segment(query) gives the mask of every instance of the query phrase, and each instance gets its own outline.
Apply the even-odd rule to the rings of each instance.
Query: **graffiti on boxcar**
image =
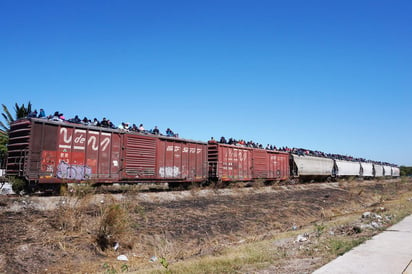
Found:
[[[91,168],[87,166],[81,165],[71,165],[65,162],[66,161],[61,161],[58,166],[57,168],[57,172],[56,174],[58,178],[63,179],[84,180],[88,180],[91,176]]]
[[[159,170],[160,177],[165,178],[175,178],[180,176],[180,171],[179,167],[175,166],[171,167],[160,167]]]

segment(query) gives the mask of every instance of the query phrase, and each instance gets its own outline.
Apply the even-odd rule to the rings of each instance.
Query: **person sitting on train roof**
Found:
[[[144,132],[145,130],[144,126],[142,125],[144,124],[140,124],[138,129],[139,129],[140,132]]]
[[[176,137],[176,134],[169,128],[167,128],[166,133],[167,136],[170,137]]]
[[[32,118],[36,118],[37,116],[37,110],[33,110],[35,111],[30,112],[27,117]]]
[[[213,138],[215,137],[211,137],[209,141],[209,143],[217,143],[217,141]]]
[[[56,121],[62,121],[62,118],[61,120],[60,115],[58,111],[56,111],[53,115],[51,119],[51,120]]]
[[[85,125],[89,125],[89,119],[86,117],[85,116],[81,122],[81,123]]]
[[[221,137],[219,142],[223,144],[226,144],[227,142],[227,141],[223,135],[222,137]]]
[[[109,119],[108,122],[109,128],[114,129],[116,129],[116,127]]]
[[[138,132],[138,128],[136,124],[134,122],[132,126],[130,129],[131,131]]]
[[[46,116],[45,112],[43,108],[41,108],[39,114],[38,113],[38,118],[46,118]]]
[[[92,121],[92,125],[97,126],[101,126],[100,122],[96,119],[98,118],[94,118],[93,123]]]
[[[160,134],[160,132],[157,126],[156,125],[152,131],[153,134],[158,135]]]
[[[108,120],[104,117],[102,121],[101,122],[101,126],[104,127],[108,128],[109,126],[109,124]]]
[[[69,122],[74,123],[80,124],[81,122],[80,117],[79,119],[78,115],[75,115],[75,117],[68,120]]]
[[[127,122],[122,122],[118,127],[119,129],[127,131],[129,130],[129,123]]]

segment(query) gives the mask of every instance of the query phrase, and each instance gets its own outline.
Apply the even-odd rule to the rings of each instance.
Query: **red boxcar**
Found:
[[[75,124],[51,121],[44,119],[24,119],[16,122],[11,125],[7,166],[7,174],[22,177],[31,182],[42,183],[61,183],[71,181],[112,182],[120,179],[119,173],[121,161],[121,133],[115,130],[96,127],[91,127]]]
[[[31,182],[40,183],[56,183],[79,182],[101,183],[159,181],[182,181],[186,182],[203,181],[207,179],[207,144],[205,143],[165,137],[147,134],[132,133],[113,129],[39,119],[24,119],[16,122],[11,125],[7,166],[7,174],[22,177]]]
[[[283,152],[270,150],[258,149],[254,149],[252,157],[253,157],[253,175],[254,179],[258,179],[260,178],[270,180],[288,180],[290,172],[289,165],[289,155],[287,152]]]
[[[167,181],[194,182],[207,181],[207,144],[205,143],[182,139],[161,136],[134,134],[130,133],[124,135],[124,157],[122,178],[130,180],[144,180]]]
[[[208,147],[209,171],[209,175],[212,180],[231,181],[249,181],[253,179],[252,166],[252,155],[253,149],[245,147],[224,144],[212,142],[208,142]]]
[[[250,181],[255,179],[274,180],[286,180],[289,176],[289,154],[285,152],[274,151],[233,145],[224,144],[213,142],[208,142],[209,175],[212,180],[231,181]]]

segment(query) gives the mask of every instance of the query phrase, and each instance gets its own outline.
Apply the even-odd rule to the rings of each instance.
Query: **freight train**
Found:
[[[307,178],[335,178],[343,176],[354,176],[367,178],[376,177],[398,177],[400,173],[399,167],[392,165],[385,165],[369,162],[349,161],[306,155],[300,155],[289,152],[225,144],[219,143],[213,140],[207,142],[188,140],[183,138],[126,131],[122,130],[35,118],[19,119],[10,125],[8,151],[6,166],[6,175],[11,178],[22,178],[33,190],[41,187],[58,189],[62,185],[70,183],[88,183],[94,185],[120,183],[131,184],[155,182],[165,182],[172,186],[185,185],[193,183],[228,182],[248,182],[260,180],[265,182],[299,180]]]

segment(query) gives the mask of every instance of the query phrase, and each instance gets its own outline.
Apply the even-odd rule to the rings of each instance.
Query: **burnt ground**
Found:
[[[390,201],[398,205],[397,199],[406,195],[412,196],[412,181],[391,180],[389,181],[353,181],[349,182],[243,188],[213,189],[196,189],[180,192],[142,193],[130,192],[119,194],[76,194],[72,196],[56,197],[0,197],[0,273],[90,273],[114,271],[137,271],[153,267],[149,260],[152,256],[167,258],[171,266],[175,263],[207,255],[220,255],[225,248],[274,238],[281,233],[305,228],[342,217],[353,215],[359,216],[365,211],[386,207],[390,208]],[[311,272],[331,258],[331,254],[314,256],[311,252],[299,252],[299,256],[284,255],[281,260],[271,261],[271,266],[266,268],[269,273]],[[353,225],[339,226],[335,231],[344,231],[348,237],[355,234]],[[127,268],[121,268],[115,258],[122,253],[128,257]],[[288,245],[295,245],[294,238],[283,241],[277,248],[290,250]],[[253,265],[237,271],[242,272],[258,271]],[[299,265],[299,270],[291,269],[289,265]],[[117,251],[112,248],[117,243],[121,246]],[[371,230],[366,236],[379,232]]]

